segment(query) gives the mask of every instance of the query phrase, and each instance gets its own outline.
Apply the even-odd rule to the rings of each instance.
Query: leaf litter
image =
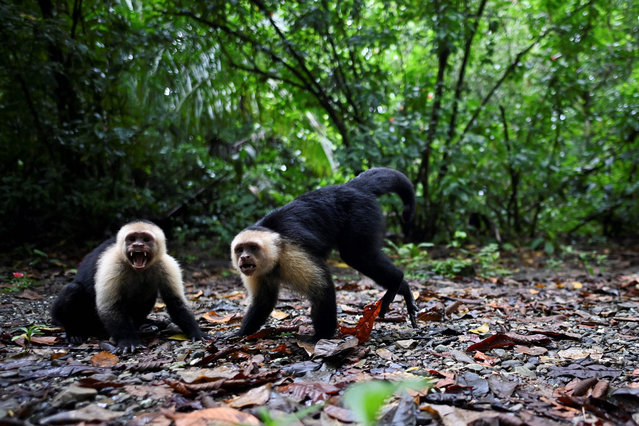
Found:
[[[593,275],[579,268],[555,270],[519,265],[515,274],[500,278],[460,277],[451,278],[435,276],[409,282],[419,308],[417,329],[410,328],[402,299],[398,297],[384,320],[377,319],[382,289],[346,267],[335,267],[340,329],[339,337],[311,344],[304,337],[312,334],[307,302],[284,290],[274,314],[259,332],[244,339],[233,337],[245,308],[245,296],[238,277],[219,270],[187,270],[187,294],[202,328],[211,336],[211,342],[191,342],[180,338],[180,330],[170,323],[161,303],[150,316],[156,326],[141,332],[146,348],[132,354],[116,355],[108,342],[92,339],[79,346],[67,346],[62,329],[42,327],[43,335],[16,338],[18,328],[39,324],[50,325],[49,308],[57,292],[71,278],[56,268],[31,271],[41,284],[19,293],[0,296],[0,421],[13,424],[63,424],[86,423],[175,425],[221,423],[257,424],[266,418],[294,420],[297,412],[298,424],[349,424],[357,421],[354,412],[344,403],[343,394],[355,384],[370,382],[403,383],[420,378],[432,379],[432,390],[423,392],[399,391],[386,399],[378,416],[378,424],[533,424],[638,424],[639,412],[639,253],[626,250],[618,263]]]

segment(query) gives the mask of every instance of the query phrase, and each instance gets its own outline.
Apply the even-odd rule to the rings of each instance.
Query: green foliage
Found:
[[[589,275],[593,275],[595,272],[595,268],[597,268],[601,271],[605,270],[608,261],[608,257],[606,253],[599,253],[595,251],[585,250],[578,249],[571,245],[561,245],[558,252],[554,256],[550,253],[545,265],[552,269],[556,269],[563,266],[571,263],[571,261],[576,261],[577,267],[582,267]]]
[[[287,415],[283,417],[274,418],[266,407],[258,407],[258,413],[261,421],[267,426],[283,426],[294,423],[299,423],[300,420],[322,409],[325,404],[316,404],[298,411],[298,412]]]
[[[430,262],[428,258],[428,248],[433,247],[433,243],[422,243],[416,244],[414,243],[396,244],[390,240],[386,240],[386,246],[382,249],[385,253],[392,257],[394,261],[402,266],[408,276],[412,278],[423,278],[425,274],[425,268]]]
[[[619,236],[635,233],[639,212],[639,144],[639,36],[639,3],[614,0],[603,5],[596,2],[379,2],[259,2],[254,0],[191,2],[181,0],[84,2],[25,1],[1,3],[0,86],[0,193],[4,194],[0,220],[0,250],[23,244],[49,244],[100,237],[132,217],[147,217],[168,226],[183,241],[206,243],[222,253],[231,236],[267,211],[318,185],[341,183],[357,171],[378,165],[403,169],[416,185],[418,210],[410,229],[389,214],[389,230],[400,229],[409,242],[462,240],[453,233],[466,232],[468,241],[540,240],[548,253],[558,248],[565,234]],[[451,264],[440,268],[456,271],[460,265]],[[481,217],[480,223],[471,225],[470,217]]]
[[[366,426],[376,424],[379,412],[383,405],[392,395],[409,389],[422,392],[430,389],[433,385],[431,379],[426,378],[417,380],[408,380],[400,382],[390,382],[375,380],[354,384],[348,387],[344,393],[344,404],[353,412],[355,417],[358,422]]]
[[[22,333],[18,335],[12,337],[12,342],[23,337],[27,346],[31,344],[33,337],[39,335],[44,335],[44,333],[41,329],[47,326],[39,324],[35,324],[27,327],[18,327],[14,328],[14,331],[21,331]]]
[[[435,275],[439,275],[449,277],[474,275],[475,271],[473,267],[473,263],[471,259],[453,257],[440,260],[438,259],[432,260],[430,263],[432,271]]]
[[[474,256],[473,261],[477,267],[479,275],[483,277],[498,276],[502,276],[510,274],[510,271],[500,266],[499,261],[500,256],[499,247],[495,242],[482,247]]]
[[[22,272],[13,272],[12,276],[8,282],[8,286],[4,286],[0,289],[0,293],[8,293],[22,291],[27,289],[33,286],[37,285],[37,281],[32,278],[28,277]]]
[[[500,255],[499,246],[495,243],[488,244],[477,250],[470,250],[462,247],[462,241],[468,236],[463,232],[455,232],[456,238],[449,246],[457,250],[445,259],[431,259],[428,255],[426,248],[434,247],[432,243],[422,243],[418,244],[410,243],[398,245],[387,240],[387,246],[384,250],[397,264],[401,265],[408,277],[422,279],[432,275],[439,275],[448,277],[474,275],[485,277],[507,275],[511,272],[502,267],[499,262]]]

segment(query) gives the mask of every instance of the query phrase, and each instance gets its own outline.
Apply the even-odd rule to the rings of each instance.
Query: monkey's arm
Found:
[[[137,328],[130,312],[131,307],[144,307],[146,304],[144,300],[137,300],[135,305],[127,304],[123,290],[127,284],[123,272],[118,267],[118,263],[109,259],[107,256],[118,256],[116,249],[106,253],[103,259],[105,267],[99,266],[96,275],[95,287],[97,312],[104,327],[108,333],[115,341],[120,350],[133,352],[135,348],[141,346],[137,333]],[[157,290],[153,289],[153,301],[157,295]]]
[[[181,276],[181,271],[176,261],[172,257],[168,256],[165,262],[166,275],[160,284],[159,288],[160,294],[167,308],[167,310],[173,322],[178,325],[187,336],[193,340],[201,340],[207,337],[201,330],[188,306],[184,293]]]
[[[257,285],[251,287],[256,289],[255,293],[251,294],[251,302],[243,318],[241,327],[237,334],[239,336],[245,336],[255,333],[266,321],[268,317],[275,307],[278,298],[279,288],[279,282],[277,278],[272,276],[260,277],[260,281]]]
[[[127,311],[123,308],[122,303],[114,303],[107,307],[99,308],[98,313],[105,328],[109,334],[115,341],[119,349],[126,353],[127,351],[134,352],[137,347],[143,347],[137,335],[137,330],[133,320]]]

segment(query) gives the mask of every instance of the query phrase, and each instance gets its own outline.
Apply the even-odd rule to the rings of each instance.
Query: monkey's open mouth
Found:
[[[240,271],[244,274],[248,276],[254,273],[256,269],[256,265],[254,263],[250,263],[246,262],[247,263],[242,263],[239,267]]]
[[[128,254],[128,259],[133,268],[138,269],[145,269],[151,258],[150,254],[146,251],[128,251],[127,256]]]

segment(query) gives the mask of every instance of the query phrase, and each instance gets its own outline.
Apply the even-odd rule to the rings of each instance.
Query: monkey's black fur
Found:
[[[65,286],[55,301],[52,308],[52,316],[55,323],[64,326],[67,338],[72,344],[80,344],[90,336],[106,336],[107,334],[98,315],[96,307],[95,284],[95,277],[98,258],[107,248],[115,244],[116,239],[114,237],[105,241],[85,256],[79,266],[74,280]]]
[[[374,168],[363,173],[345,184],[325,187],[306,193],[284,206],[268,214],[247,230],[268,230],[278,233],[284,240],[301,247],[323,272],[323,282],[314,283],[310,294],[305,294],[311,301],[311,315],[315,330],[315,339],[332,337],[336,328],[336,303],[334,286],[325,261],[333,248],[337,248],[342,260],[383,287],[388,290],[382,298],[381,316],[385,315],[397,292],[404,297],[412,326],[416,327],[416,306],[407,283],[403,278],[403,272],[392,264],[390,259],[382,253],[384,225],[383,215],[376,197],[393,192],[399,195],[404,205],[403,218],[407,223],[413,217],[415,208],[414,189],[409,179],[403,173],[387,168]],[[269,280],[277,281],[279,274],[277,269],[287,267],[279,264],[274,272],[264,277],[243,320],[239,335],[247,335],[253,333],[263,325],[276,303],[279,285],[276,281],[270,285]]]

